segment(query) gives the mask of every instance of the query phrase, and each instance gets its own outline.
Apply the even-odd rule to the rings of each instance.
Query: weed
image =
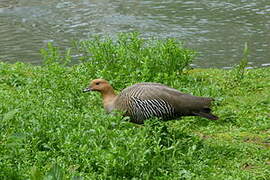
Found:
[[[231,75],[231,77],[228,82],[228,87],[230,87],[232,88],[236,86],[240,86],[240,84],[242,81],[244,77],[245,71],[246,66],[247,68],[248,60],[248,46],[246,42],[244,48],[243,52],[243,56],[238,65],[235,65],[235,66],[231,72],[230,71]]]
[[[195,54],[191,51],[182,47],[181,43],[173,39],[163,40],[146,40],[139,37],[139,34],[135,33],[129,34],[119,34],[117,41],[110,38],[101,39],[99,36],[95,40],[85,41],[81,42],[77,47],[80,52],[84,52],[84,56],[80,59],[85,65],[89,73],[94,75],[94,78],[101,77],[112,80],[118,84],[126,85],[130,81],[136,82],[143,81],[154,81],[159,82],[164,80],[170,84],[174,81],[174,79],[181,75],[183,71],[190,63],[194,55]]]
[[[34,66],[22,63],[10,64],[0,63],[0,179],[115,179],[268,179],[270,171],[270,153],[267,138],[270,127],[269,118],[269,78],[270,68],[244,70],[245,63],[239,66],[237,70],[228,71],[215,69],[198,69],[190,70],[186,69],[195,53],[182,47],[177,40],[147,40],[140,38],[139,34],[122,34],[116,39],[107,38],[91,40],[77,43],[77,49],[82,54],[81,59],[82,63],[67,67],[63,65],[71,60],[70,51],[75,52],[75,48],[66,53],[60,53],[58,49],[49,43],[47,50],[42,50],[45,62],[43,66]],[[161,122],[157,119],[151,119],[142,126],[127,122],[128,118],[123,119],[120,115],[112,116],[105,113],[102,107],[100,96],[96,94],[84,94],[80,91],[87,86],[89,80],[99,77],[105,78],[112,82],[113,86],[119,90],[129,85],[142,81],[154,81],[170,85],[182,91],[202,96],[213,96],[216,100],[216,104],[213,108],[216,114],[220,116],[220,121],[211,121],[197,117],[184,117],[175,121]],[[232,88],[228,88],[225,75],[230,79],[240,78],[242,82]],[[250,137],[255,140],[246,140]]]

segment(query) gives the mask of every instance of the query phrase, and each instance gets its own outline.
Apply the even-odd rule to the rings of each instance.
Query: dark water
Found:
[[[109,35],[114,36],[119,32],[124,32],[139,31],[144,38],[151,37],[164,38],[171,37],[176,38],[184,42],[186,46],[195,50],[200,53],[193,64],[202,67],[229,67],[240,60],[243,50],[246,41],[250,50],[249,62],[250,66],[258,67],[270,65],[270,0],[229,0],[225,1],[217,0],[170,0],[166,1],[156,0],[144,0],[139,1],[117,0],[48,0],[44,1],[36,0],[0,0],[0,60],[9,62],[22,61],[37,64],[41,62],[41,58],[39,52],[40,48],[44,48],[48,42],[53,42],[54,44],[64,48],[71,46],[71,41],[91,38],[94,35]]]

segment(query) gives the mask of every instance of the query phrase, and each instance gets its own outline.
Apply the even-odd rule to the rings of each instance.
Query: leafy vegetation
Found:
[[[62,55],[55,46],[49,45],[48,49],[41,50],[44,57],[44,65],[37,66],[21,63],[12,64],[0,63],[0,179],[130,179],[262,179],[268,179],[270,172],[270,116],[269,112],[270,68],[245,70],[244,61],[232,70],[210,69],[192,69],[187,66],[191,61],[194,53],[182,47],[176,40],[143,40],[136,34],[122,34],[117,40],[96,38],[98,39],[78,43],[76,47],[81,54],[82,63],[66,67],[72,58],[72,49]],[[131,84],[143,81],[154,81],[170,85],[182,91],[201,96],[210,96],[215,98],[214,112],[221,118],[217,121],[212,121],[198,117],[185,117],[175,121],[163,122],[153,119],[148,121],[142,126],[130,123],[122,119],[120,115],[112,116],[105,113],[98,94],[83,94],[82,89],[86,87],[90,80],[98,77],[107,78],[118,91]]]

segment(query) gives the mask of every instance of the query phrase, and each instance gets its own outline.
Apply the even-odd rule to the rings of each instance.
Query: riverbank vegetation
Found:
[[[95,38],[97,39],[76,43],[76,49],[80,54],[80,64],[70,65],[72,49],[61,55],[57,48],[50,44],[47,49],[43,49],[44,65],[37,66],[21,63],[12,64],[0,63],[0,179],[135,179],[265,179],[269,179],[270,169],[270,116],[269,112],[270,68],[252,69],[245,69],[245,58],[231,70],[213,69],[193,69],[189,66],[195,53],[182,47],[180,43],[174,40],[143,40],[135,34],[122,34],[116,40]],[[185,117],[178,120],[163,122],[153,119],[148,121],[142,126],[130,123],[117,116],[107,115],[103,110],[99,94],[95,93],[83,94],[82,89],[86,87],[91,79],[102,77],[109,80],[118,91],[127,86],[142,81],[154,81],[169,85],[181,91],[200,96],[215,97],[214,111],[221,119],[213,121],[198,117]]]

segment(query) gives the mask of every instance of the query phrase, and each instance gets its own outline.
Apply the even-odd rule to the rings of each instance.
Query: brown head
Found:
[[[113,87],[109,84],[109,82],[103,79],[96,79],[91,81],[89,87],[83,90],[83,92],[96,91],[100,92],[103,95],[115,94],[114,93]]]

